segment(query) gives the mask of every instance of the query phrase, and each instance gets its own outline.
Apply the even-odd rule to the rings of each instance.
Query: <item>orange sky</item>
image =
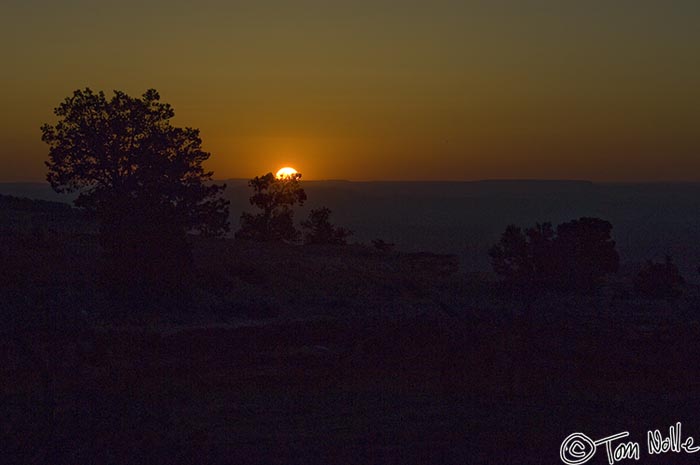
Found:
[[[323,1],[190,2],[165,1],[113,2],[10,0],[0,15],[0,108],[0,181],[43,180],[47,149],[40,140],[40,124],[53,121],[52,109],[76,88],[119,89],[138,96],[152,86],[176,109],[175,124],[200,127],[216,178],[247,178],[289,165],[304,173],[304,179],[399,180],[466,180],[492,178],[558,178],[604,180],[700,180],[700,1],[621,1],[614,2],[524,1]]]

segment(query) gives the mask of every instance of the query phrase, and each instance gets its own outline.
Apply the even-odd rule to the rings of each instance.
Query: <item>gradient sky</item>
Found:
[[[55,121],[52,110],[76,88],[119,89],[138,96],[152,86],[176,109],[175,125],[200,127],[216,178],[247,178],[291,164],[308,179],[395,180],[463,180],[505,178],[550,178],[632,181],[643,180],[700,180],[700,1],[568,1],[493,0],[489,1],[334,0],[216,1],[181,2],[176,0],[99,2],[91,1],[4,0],[0,9],[0,181],[44,180],[47,148],[40,140],[40,124]]]

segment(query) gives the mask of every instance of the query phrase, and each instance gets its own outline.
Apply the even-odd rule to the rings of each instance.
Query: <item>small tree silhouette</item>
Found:
[[[554,276],[557,261],[557,257],[554,253],[556,234],[551,223],[547,222],[542,224],[538,223],[532,228],[528,228],[525,233],[527,238],[529,254],[532,262],[531,265],[534,275],[538,279],[547,282],[551,282]]]
[[[293,207],[297,204],[301,206],[307,198],[306,194],[300,183],[301,174],[299,173],[280,178],[275,177],[272,173],[253,178],[248,184],[254,191],[249,202],[263,211],[256,214],[245,212],[241,215],[241,227],[234,236],[238,239],[245,239],[259,241],[274,241],[295,242],[299,241],[301,235],[294,225],[293,218]]]
[[[531,247],[526,236],[523,232],[521,228],[514,225],[509,225],[501,236],[500,241],[489,250],[489,254],[491,258],[494,271],[508,281],[513,282],[526,282],[531,280],[535,277],[533,260]]]
[[[610,235],[612,226],[609,222],[595,218],[583,218],[558,225],[556,235],[550,223],[539,224],[524,231],[515,225],[508,226],[497,244],[492,247],[489,252],[495,272],[511,283],[530,286],[585,291],[593,288],[598,285],[606,274],[616,272],[619,266],[619,256]]]
[[[326,207],[311,210],[308,219],[302,222],[302,227],[306,230],[304,233],[304,244],[321,244],[344,245],[347,243],[347,238],[353,233],[345,228],[332,225],[329,220],[331,210]]]
[[[647,261],[640,270],[634,280],[634,289],[637,294],[644,297],[652,299],[674,299],[679,297],[682,293],[682,288],[685,284],[685,280],[672,260],[670,256],[666,256],[664,263],[656,263],[650,260]]]

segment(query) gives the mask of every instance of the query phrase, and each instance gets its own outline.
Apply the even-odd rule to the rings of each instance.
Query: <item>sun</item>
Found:
[[[276,174],[276,178],[281,179],[291,177],[299,172],[293,168],[289,167],[284,167],[280,169],[279,169]]]

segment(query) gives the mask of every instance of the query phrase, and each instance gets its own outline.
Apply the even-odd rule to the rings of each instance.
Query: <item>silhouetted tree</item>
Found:
[[[619,266],[619,256],[610,235],[612,227],[609,222],[594,218],[583,218],[558,225],[556,235],[550,223],[539,224],[524,231],[515,225],[508,226],[502,235],[500,241],[490,249],[489,253],[494,271],[509,282],[534,287],[540,286],[551,289],[578,290],[582,291],[589,290],[598,285],[606,274],[616,272]]]
[[[491,258],[493,267],[495,272],[511,282],[525,282],[535,278],[535,274],[531,248],[527,236],[523,232],[521,228],[514,225],[509,225],[502,235],[498,243],[489,250],[489,254]]]
[[[293,216],[293,206],[302,205],[307,198],[306,194],[300,183],[301,174],[297,173],[280,178],[275,177],[271,172],[263,176],[253,178],[248,184],[254,191],[250,199],[250,204],[259,208],[261,212],[254,214],[244,212],[241,216],[241,227],[235,234],[236,238],[260,241],[274,241],[295,242],[299,241],[301,234],[294,225]]]
[[[201,164],[211,155],[202,150],[198,129],[173,127],[169,121],[175,114],[171,106],[161,102],[158,92],[150,88],[141,98],[133,98],[118,90],[110,100],[103,92],[95,93],[87,88],[76,91],[54,110],[60,120],[54,125],[45,124],[42,128],[42,140],[49,145],[48,180],[56,192],[79,192],[74,204],[95,215],[99,223],[100,241],[105,253],[108,283],[115,289],[127,290],[136,295],[149,289],[168,291],[181,288],[191,265],[190,247],[187,238],[188,231],[208,235],[220,235],[228,231],[228,202],[219,196],[226,186],[211,184],[212,172],[205,172]]]
[[[321,244],[344,245],[347,243],[347,238],[353,233],[342,227],[332,225],[329,220],[331,210],[326,207],[316,209],[312,209],[307,220],[301,222],[303,230],[305,228],[304,237],[305,244]]]
[[[551,223],[537,224],[533,228],[529,228],[524,231],[515,225],[509,225],[503,233],[499,242],[491,248],[489,252],[494,270],[508,281],[531,284],[535,281],[546,281],[551,275],[554,257],[552,256],[555,236]]]
[[[531,266],[535,277],[543,282],[551,281],[554,277],[557,261],[557,257],[554,251],[556,235],[551,223],[547,222],[542,224],[538,223],[533,227],[526,230],[525,234],[527,238],[529,254],[531,258]]]
[[[680,273],[676,265],[672,263],[671,256],[666,256],[664,263],[658,263],[648,260],[638,273],[634,280],[634,289],[637,294],[644,297],[654,299],[673,299],[679,297],[682,293],[682,288],[685,284],[685,280]]]
[[[586,291],[595,287],[601,283],[605,275],[617,272],[619,268],[619,255],[616,249],[616,243],[611,237],[612,225],[607,221],[596,218],[583,217],[566,223],[560,224],[557,228],[554,256],[557,263],[552,273],[565,288]]]

